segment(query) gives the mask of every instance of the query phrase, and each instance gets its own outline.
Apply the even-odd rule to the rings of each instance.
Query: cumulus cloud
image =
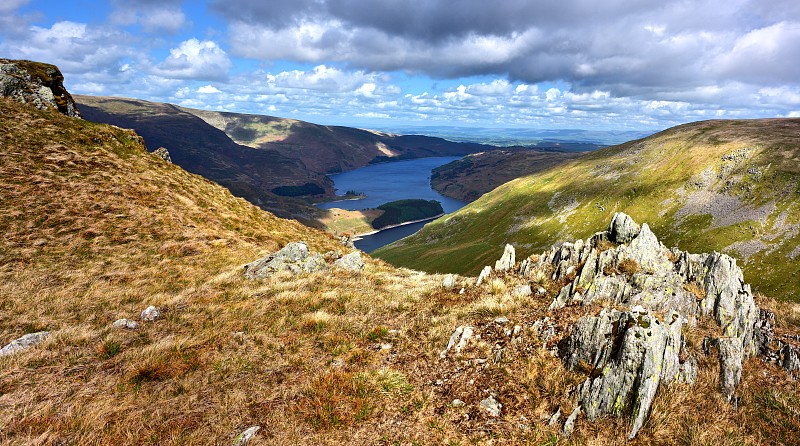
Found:
[[[455,4],[448,0],[431,0],[412,6],[392,0],[306,0],[295,2],[252,0],[219,0],[212,2],[214,9],[229,20],[233,54],[263,60],[280,59],[314,63],[335,61],[370,71],[395,70],[454,78],[475,75],[493,75],[532,84],[560,80],[573,83],[575,89],[608,91],[613,95],[657,99],[663,94],[678,95],[685,91],[711,85],[744,83],[777,85],[798,82],[798,64],[800,11],[796,1],[776,0],[782,5],[766,7],[761,0],[700,0],[689,2],[674,0],[615,0],[598,3],[581,0],[536,1],[520,0],[465,0]]]
[[[182,42],[177,48],[172,48],[168,57],[161,63],[154,67],[153,72],[164,77],[178,79],[221,80],[225,80],[232,65],[228,55],[213,41],[203,41],[193,38]]]
[[[203,94],[212,94],[221,93],[222,91],[215,87],[211,85],[205,85],[205,86],[198,87],[197,92]]]

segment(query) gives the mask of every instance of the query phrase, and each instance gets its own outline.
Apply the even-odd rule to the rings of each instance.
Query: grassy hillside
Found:
[[[739,257],[745,266],[746,279],[762,292],[779,298],[800,301],[797,284],[800,279],[800,119],[768,119],[764,120],[710,121],[682,125],[643,139],[589,153],[576,160],[503,185],[461,210],[429,224],[416,235],[376,251],[374,255],[395,264],[428,271],[473,273],[500,256],[504,242],[513,242],[521,255],[529,255],[563,239],[586,238],[608,221],[615,211],[624,211],[639,221],[649,221],[655,233],[669,246],[678,245],[693,252],[720,251]]]
[[[578,157],[579,153],[534,150],[528,149],[498,149],[490,151],[473,154],[434,169],[431,178],[431,186],[440,193],[446,196],[460,200],[470,202],[499,186],[511,180],[545,170],[554,166]]]
[[[139,136],[130,131],[28,108],[0,97],[0,346],[25,333],[50,330],[44,343],[0,359],[0,444],[164,445],[193,444],[232,444],[238,433],[255,424],[262,428],[248,445],[331,444],[626,444],[627,419],[606,419],[591,423],[579,416],[573,436],[566,439],[545,424],[555,408],[571,409],[567,388],[584,379],[585,372],[568,372],[525,328],[522,342],[507,347],[501,362],[489,360],[496,342],[490,338],[470,349],[463,360],[439,359],[455,326],[469,324],[505,340],[494,319],[501,315],[526,327],[544,314],[552,296],[534,297],[511,292],[522,279],[498,276],[482,287],[468,287],[466,293],[441,288],[442,276],[422,274],[368,259],[363,273],[334,270],[295,276],[283,272],[266,280],[245,280],[241,266],[292,241],[304,240],[317,252],[344,248],[328,235],[262,211],[219,186],[148,153]],[[653,414],[633,444],[756,444],[793,439],[798,426],[795,406],[800,390],[784,371],[752,359],[745,363],[739,410],[735,410],[719,395],[716,360],[702,359],[704,368],[694,388],[677,386],[657,396]],[[134,319],[148,304],[161,308],[162,318],[130,330],[110,326],[118,318]],[[490,389],[503,403],[502,417],[490,418],[478,405]],[[575,312],[570,308],[555,316],[559,327],[596,308]],[[797,310],[779,312],[780,323],[797,325]]]

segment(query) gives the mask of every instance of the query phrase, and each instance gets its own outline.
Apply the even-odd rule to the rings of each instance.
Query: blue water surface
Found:
[[[360,210],[374,208],[388,202],[404,199],[415,199],[436,200],[441,203],[445,213],[451,213],[463,207],[467,203],[443,196],[430,187],[431,169],[459,159],[461,157],[432,157],[376,164],[331,176],[338,194],[343,194],[347,191],[352,190],[366,194],[366,198],[357,200],[347,200],[317,204],[322,209],[340,208],[350,210]],[[355,242],[356,247],[366,252],[370,252],[378,248],[412,234],[420,229],[425,223],[418,223],[384,230]]]

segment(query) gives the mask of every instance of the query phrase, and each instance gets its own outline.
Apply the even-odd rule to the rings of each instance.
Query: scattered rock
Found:
[[[463,407],[465,404],[462,400],[458,399],[454,399],[452,402],[452,406],[455,407]]]
[[[160,311],[156,307],[152,305],[143,310],[140,316],[140,320],[147,322],[153,322],[161,317]]]
[[[9,355],[26,349],[42,342],[49,336],[50,331],[41,331],[38,332],[26,334],[14,340],[5,346],[0,351],[0,357]]]
[[[364,267],[364,263],[362,259],[360,251],[355,251],[342,257],[334,262],[334,266],[341,268],[348,271],[356,272],[360,272]]]
[[[512,295],[515,297],[523,297],[532,295],[532,290],[530,286],[528,285],[517,285],[512,291]]]
[[[509,244],[506,244],[503,255],[501,257],[495,264],[495,270],[499,272],[509,271],[513,269],[515,262],[515,250],[513,246]]]
[[[551,427],[555,426],[558,422],[561,416],[561,411],[560,406],[557,411],[551,416],[548,422],[548,426]]]
[[[169,163],[172,163],[171,157],[169,151],[164,147],[160,147],[151,153],[154,155]]]
[[[234,440],[231,446],[243,446],[247,444],[255,435],[261,428],[260,426],[253,426],[240,433]]]
[[[506,317],[498,317],[497,319],[496,317],[494,321],[496,324],[503,325],[507,324],[511,321]]]
[[[455,276],[452,274],[448,274],[444,277],[443,282],[443,287],[448,290],[455,288],[456,284],[455,280]]]
[[[329,251],[325,253],[322,255],[323,259],[327,261],[334,260],[341,258],[341,253],[338,249],[337,251]]]
[[[473,334],[474,330],[472,326],[459,326],[451,336],[445,350],[440,353],[440,358],[445,358],[448,352],[452,350],[457,354],[461,352],[463,348],[467,345]]]
[[[480,286],[483,282],[487,280],[490,275],[491,275],[492,271],[491,267],[487,265],[483,269],[480,273],[476,282],[476,286]]]
[[[136,321],[123,318],[124,319],[119,319],[113,322],[112,325],[113,327],[118,328],[135,329],[138,325]]]
[[[499,417],[501,413],[502,408],[502,404],[497,401],[493,396],[489,396],[489,397],[485,399],[480,402],[480,408],[484,410],[492,417]]]
[[[318,253],[311,254],[307,244],[303,242],[291,242],[280,250],[248,264],[244,266],[245,272],[245,277],[252,279],[261,279],[269,277],[274,274],[281,271],[288,271],[294,274],[309,273],[323,270],[327,268],[327,264],[323,256]]]

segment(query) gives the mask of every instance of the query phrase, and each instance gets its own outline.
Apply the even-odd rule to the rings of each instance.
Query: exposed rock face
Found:
[[[495,264],[495,270],[499,272],[509,271],[512,270],[515,264],[515,250],[513,246],[509,244],[506,244],[503,255]]]
[[[571,335],[559,346],[560,354],[569,369],[588,368],[591,376],[577,388],[578,400],[591,421],[605,414],[622,415],[631,411],[633,421],[629,438],[633,438],[642,426],[647,417],[658,386],[661,382],[670,383],[680,379],[691,382],[694,377],[686,375],[684,365],[678,360],[683,341],[681,331],[683,320],[677,313],[669,313],[663,322],[640,306],[630,311],[604,310],[597,316],[584,317],[577,322]]]
[[[56,110],[68,116],[81,118],[81,115],[72,97],[63,86],[64,77],[56,66],[47,64],[21,60],[0,59],[0,96],[12,98],[20,102],[32,105],[43,110],[51,109]]]
[[[172,163],[171,157],[168,150],[164,147],[160,147],[151,153],[156,156],[160,158],[169,163]]]
[[[558,245],[540,255],[522,260],[518,275],[533,281],[548,279],[565,283],[549,306],[552,312],[567,306],[604,305],[599,314],[581,317],[558,344],[557,353],[567,369],[585,372],[590,376],[573,390],[576,405],[591,420],[606,415],[629,416],[631,420],[629,438],[635,437],[647,419],[658,387],[676,382],[693,383],[697,375],[698,361],[685,346],[682,331],[685,325],[695,326],[700,318],[712,319],[721,328],[722,337],[707,340],[720,361],[720,392],[733,404],[737,404],[736,390],[742,378],[742,362],[756,353],[794,373],[800,372],[800,339],[777,339],[773,333],[774,315],[759,309],[735,259],[721,253],[691,254],[676,249],[668,250],[656,237],[646,223],[640,226],[628,215],[616,213],[607,229],[587,239]],[[463,350],[471,338],[478,339],[484,334],[462,326],[455,331],[441,357]],[[549,340],[557,335],[549,316],[531,324],[529,332],[547,349]],[[514,254],[509,244],[495,269],[512,268]],[[531,293],[528,285],[513,288],[512,296],[521,297]],[[489,275],[492,269],[487,266],[477,280],[480,285]]]
[[[0,357],[9,355],[26,349],[42,342],[48,337],[50,331],[41,331],[39,332],[26,334],[16,339],[0,349]]]
[[[490,266],[486,265],[483,269],[479,275],[476,282],[476,286],[478,286],[485,282],[491,274],[492,270]]]

